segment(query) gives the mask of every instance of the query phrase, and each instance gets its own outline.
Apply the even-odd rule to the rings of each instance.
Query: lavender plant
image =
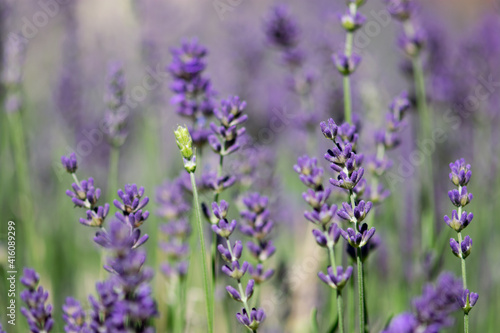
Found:
[[[38,273],[34,270],[30,268],[25,268],[23,271],[23,275],[20,280],[26,289],[20,295],[26,306],[21,308],[21,313],[26,317],[29,327],[31,333],[47,333],[52,330],[54,323],[52,316],[52,305],[46,304],[49,294],[42,286],[39,286],[40,279]]]
[[[423,67],[422,63],[423,51],[427,38],[415,14],[416,6],[416,2],[412,0],[387,0],[389,13],[397,20],[401,22],[403,28],[401,34],[398,39],[398,45],[411,61],[411,71],[414,81],[414,85],[416,97],[416,104],[419,115],[419,141],[427,140],[431,140],[432,131],[433,117],[427,103],[427,93]],[[424,156],[424,165],[421,169],[422,175],[422,181],[421,190],[423,200],[421,204],[422,224],[422,248],[427,250],[434,244],[435,230],[433,219],[434,210],[434,190],[432,156]]]
[[[270,217],[270,212],[267,207],[270,199],[257,193],[253,193],[245,197],[241,200],[247,209],[239,212],[243,222],[239,229],[241,233],[252,238],[252,241],[247,242],[247,249],[257,262],[255,265],[249,264],[248,267],[249,274],[258,286],[272,277],[274,273],[274,269],[264,270],[264,265],[270,258],[274,254],[276,249],[270,237],[274,227],[274,222]]]
[[[375,228],[368,229],[368,225],[363,222],[372,207],[372,203],[361,200],[357,200],[356,187],[362,179],[365,170],[360,166],[364,155],[355,153],[358,137],[355,126],[345,123],[339,127],[332,119],[320,124],[323,135],[333,143],[333,147],[327,151],[324,157],[329,162],[332,169],[338,173],[337,179],[330,178],[330,183],[334,186],[348,191],[350,201],[342,203],[342,208],[338,210],[337,215],[344,220],[350,223],[354,223],[354,228],[340,229],[340,234],[356,251],[358,283],[359,309],[359,331],[362,333],[368,330],[367,326],[364,293],[364,279],[362,249],[373,236],[375,232]]]
[[[344,120],[348,123],[352,124],[352,102],[350,77],[356,69],[361,61],[361,57],[353,52],[353,48],[354,32],[361,27],[365,20],[365,17],[358,12],[360,6],[364,4],[365,0],[347,0],[348,8],[347,12],[339,17],[342,25],[346,32],[345,48],[343,53],[335,53],[332,58],[335,65],[340,74],[343,75],[344,105]]]
[[[207,142],[210,130],[206,128],[207,122],[206,118],[213,114],[215,92],[212,88],[210,79],[202,75],[206,65],[205,58],[208,53],[207,49],[203,46],[199,44],[197,38],[190,41],[184,39],[180,48],[170,50],[173,56],[172,61],[168,68],[174,79],[170,87],[174,94],[171,103],[177,106],[176,111],[179,115],[191,120],[191,126],[190,130],[195,146],[201,147]]]
[[[317,112],[313,112],[314,108],[314,101],[313,94],[315,83],[315,78],[311,71],[304,70],[306,58],[304,50],[299,47],[300,37],[300,29],[297,22],[291,14],[287,6],[281,4],[273,7],[268,15],[265,22],[264,29],[268,43],[276,48],[280,51],[283,64],[287,67],[289,74],[286,81],[288,87],[297,98],[300,103],[301,114],[296,124],[304,129],[312,129],[318,118]]]
[[[112,194],[117,187],[118,170],[119,162],[119,150],[126,140],[128,133],[126,126],[129,115],[128,110],[125,104],[125,80],[122,63],[118,62],[113,62],[108,65],[106,92],[104,98],[107,107],[103,121],[106,138],[111,148],[110,152],[108,180],[108,185],[107,189],[109,198],[111,201]]]
[[[226,288],[229,294],[234,300],[243,304],[244,308],[236,316],[239,322],[246,327],[252,332],[256,333],[260,325],[265,320],[265,314],[263,309],[250,308],[250,300],[254,293],[255,280],[252,279],[248,280],[246,287],[243,288],[242,280],[249,267],[249,263],[245,261],[240,265],[240,260],[243,249],[243,245],[239,240],[231,244],[230,237],[236,228],[237,220],[227,221],[227,215],[229,207],[227,202],[222,200],[219,206],[216,201],[212,205],[212,210],[213,216],[219,221],[211,227],[215,233],[226,241],[226,247],[222,244],[218,244],[218,250],[222,258],[227,264],[222,267],[222,272],[237,282],[238,290],[237,290],[229,284]]]
[[[451,314],[459,308],[457,299],[460,299],[463,291],[459,280],[449,273],[442,273],[436,282],[435,286],[428,284],[423,288],[422,295],[416,298],[412,302],[414,312],[405,312],[393,318],[390,323],[381,333],[406,333],[429,332],[439,332],[444,328],[451,326],[453,322]]]
[[[457,232],[458,241],[452,237],[450,240],[450,246],[454,255],[458,257],[461,261],[461,266],[463,287],[464,291],[460,298],[460,305],[464,312],[464,332],[469,332],[469,312],[478,300],[478,294],[471,292],[467,288],[466,264],[465,260],[470,254],[472,247],[472,239],[467,235],[462,240],[462,230],[466,228],[471,222],[474,215],[463,210],[466,205],[471,202],[473,195],[467,191],[467,186],[472,175],[470,164],[467,164],[463,158],[449,164],[451,171],[449,175],[450,181],[459,188],[448,191],[448,195],[452,203],[459,210],[452,210],[451,218],[446,215],[444,220],[448,226]]]
[[[92,177],[87,180],[80,181],[76,175],[76,173],[78,166],[77,158],[75,153],[71,153],[68,157],[64,156],[61,157],[61,162],[65,170],[73,177],[74,183],[72,183],[72,191],[67,189],[66,193],[71,199],[75,207],[87,209],[86,214],[86,218],[80,218],[80,223],[87,226],[101,228],[109,212],[110,207],[108,203],[105,203],[104,206],[98,206],[97,204],[102,191],[94,186],[94,181]]]

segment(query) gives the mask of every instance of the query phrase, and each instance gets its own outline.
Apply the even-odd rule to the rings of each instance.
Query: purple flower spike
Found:
[[[74,183],[72,185],[73,191],[67,190],[66,193],[72,200],[75,205],[79,207],[84,207],[90,209],[94,207],[100,197],[101,191],[99,188],[94,188],[94,181],[92,177],[87,180],[81,180],[80,184]]]
[[[252,242],[247,242],[247,247],[251,254],[260,261],[265,261],[268,259],[275,253],[276,249],[272,241],[264,241],[258,245]]]
[[[338,131],[338,127],[334,120],[330,117],[326,122],[324,121],[320,123],[320,127],[322,132],[326,139],[335,140]]]
[[[255,282],[257,284],[259,284],[268,280],[274,275],[274,270],[272,269],[266,270],[265,272],[262,264],[257,264],[255,268],[251,265],[249,265],[248,270],[249,273],[251,277]]]
[[[473,308],[476,303],[478,299],[478,294],[473,292],[470,292],[469,289],[465,289],[462,293],[461,297],[458,297],[457,299],[460,305],[466,314],[468,314],[472,308]]]
[[[317,166],[317,158],[311,158],[306,155],[298,158],[297,163],[294,167],[294,169],[299,175],[301,181],[307,186],[313,189],[319,189],[322,187],[323,179],[323,168]]]
[[[351,228],[349,228],[345,231],[341,229],[340,231],[343,238],[348,241],[351,246],[355,248],[359,248],[364,246],[373,236],[375,232],[375,227],[368,230],[368,226],[365,222],[361,227],[360,231],[358,232]]]
[[[226,289],[229,294],[235,301],[242,302],[242,299],[240,294],[236,289],[231,286],[226,286]]]
[[[326,284],[335,289],[341,291],[351,276],[353,268],[350,266],[344,271],[342,266],[337,267],[335,273],[331,266],[328,266],[327,271],[327,276],[322,272],[318,272],[318,277]]]
[[[26,305],[27,307],[21,307],[21,313],[26,317],[30,331],[34,333],[45,332],[50,332],[54,324],[54,321],[52,317],[52,306],[46,304],[49,294],[42,286],[38,286],[39,280],[39,275],[33,269],[25,268],[23,272],[23,276],[21,278],[21,282],[27,289],[21,292],[20,296]]]
[[[239,322],[253,332],[256,332],[258,329],[260,324],[264,321],[266,317],[263,309],[259,308],[259,309],[252,308],[251,312],[249,317],[247,310],[243,308],[241,312],[242,313],[237,313],[236,316]]]
[[[270,44],[271,44],[284,49],[291,49],[297,44],[299,35],[299,29],[296,22],[291,16],[287,7],[283,5],[278,5],[273,8],[271,13],[267,19],[265,25],[265,30],[266,36]]]
[[[349,11],[351,10],[347,10],[345,14],[341,15],[340,18],[342,26],[345,30],[349,32],[353,32],[360,28],[364,23],[366,20],[366,18],[358,12],[354,15]]]
[[[465,207],[465,206],[472,201],[473,195],[467,191],[467,188],[468,187],[464,186],[459,189],[454,189],[449,191],[448,194],[451,201],[456,207]]]
[[[356,54],[352,54],[351,56],[347,56],[343,53],[337,53],[332,56],[332,59],[337,69],[342,75],[347,76],[351,75],[356,70],[358,66],[361,61],[361,57],[360,56]]]
[[[76,154],[74,152],[70,154],[69,157],[63,156],[61,157],[61,161],[63,166],[68,173],[75,173],[78,167]]]
[[[362,178],[364,173],[364,169],[363,168],[359,168],[359,170],[354,171],[350,174],[347,173],[341,170],[337,179],[330,178],[330,183],[335,186],[349,190],[351,190],[355,188],[357,184],[361,181]],[[336,169],[334,164],[331,165],[334,170]]]
[[[351,205],[345,202],[342,203],[342,208],[337,213],[338,216],[347,221],[354,223],[358,223],[363,221],[371,209],[373,204],[370,202],[365,203],[362,199],[354,209],[352,209]]]
[[[462,158],[450,164],[451,173],[449,175],[450,180],[454,185],[459,186],[465,186],[469,183],[471,176],[471,168],[470,164],[466,164],[465,159]]]
[[[471,213],[467,214],[465,210],[459,218],[457,210],[453,210],[451,219],[447,216],[444,216],[444,220],[446,224],[456,231],[459,232],[461,231],[470,224],[473,218],[473,214]]]
[[[215,193],[222,193],[226,189],[230,187],[235,184],[236,180],[236,176],[229,176],[229,175],[218,177],[216,173],[213,173],[204,173],[202,176],[202,182],[201,187],[208,189]]]

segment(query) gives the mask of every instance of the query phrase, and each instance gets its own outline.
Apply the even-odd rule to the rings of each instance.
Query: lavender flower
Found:
[[[64,168],[67,172],[71,174],[75,173],[78,167],[76,155],[74,152],[70,154],[69,157],[63,156],[61,157],[61,161]]]
[[[464,312],[464,330],[468,333],[468,316],[471,309],[477,301],[478,295],[474,293],[471,294],[471,299],[469,303],[469,291],[467,288],[466,270],[465,259],[470,255],[472,247],[472,239],[467,235],[462,241],[462,236],[461,231],[469,225],[473,218],[473,214],[461,210],[472,200],[472,194],[469,194],[466,186],[469,182],[472,174],[470,169],[470,165],[465,163],[465,159],[460,159],[450,165],[451,171],[449,175],[450,181],[459,188],[448,192],[450,200],[454,206],[458,207],[458,211],[454,210],[450,219],[447,215],[444,218],[446,224],[456,231],[458,240],[450,238],[450,246],[453,254],[461,260],[462,276],[463,288],[466,292],[460,301]]]
[[[62,308],[64,313],[63,318],[66,324],[64,328],[66,333],[82,333],[91,332],[87,325],[85,321],[86,316],[84,311],[81,306],[80,302],[73,298],[68,297],[65,303]]]
[[[261,322],[264,320],[265,316],[263,309],[253,309],[250,312],[249,301],[253,294],[256,281],[253,279],[248,280],[246,287],[243,289],[242,279],[251,265],[245,261],[241,265],[239,261],[242,254],[243,247],[240,241],[236,241],[232,247],[230,237],[236,226],[236,220],[229,223],[226,217],[228,212],[229,206],[226,201],[222,200],[219,206],[216,201],[212,205],[212,215],[219,221],[212,226],[214,232],[225,239],[227,245],[218,244],[218,250],[222,258],[227,263],[222,268],[222,272],[237,282],[238,290],[231,285],[225,286],[230,297],[244,305],[244,311],[236,315],[237,319],[245,326],[254,332],[256,332]],[[262,213],[265,209],[265,204],[267,204],[267,200],[261,200],[260,196],[255,195],[247,199],[247,207],[253,207],[253,213],[259,212]],[[268,258],[260,258],[261,262]],[[261,251],[269,251],[267,248]]]
[[[168,261],[162,264],[161,269],[162,272],[168,279],[176,275],[182,278],[187,274],[188,262],[186,256],[188,252],[188,240],[191,233],[191,227],[188,222],[187,218],[187,214],[190,209],[190,205],[184,200],[182,184],[177,180],[170,182],[166,182],[156,190],[156,199],[160,206],[157,211],[158,215],[170,221],[160,226],[160,231],[165,238],[165,241],[160,243],[160,247],[167,256]]]
[[[20,281],[27,288],[21,293],[20,297],[25,303],[27,307],[22,307],[21,312],[26,318],[28,322],[29,328],[32,333],[37,333],[50,332],[54,324],[54,321],[52,317],[52,306],[46,304],[49,294],[42,286],[39,286],[39,276],[34,269],[25,268]]]
[[[210,80],[201,74],[207,66],[204,59],[208,52],[206,48],[198,43],[195,38],[190,41],[184,39],[180,48],[171,50],[173,58],[171,63],[168,68],[174,80],[170,87],[174,94],[171,103],[177,105],[176,112],[180,115],[189,118],[193,121],[193,127],[190,129],[195,145],[199,146],[207,141],[208,133],[204,125],[206,122],[205,118],[213,114],[214,104],[213,100],[215,93],[212,89]]]
[[[88,180],[84,180],[78,183],[73,183],[72,185],[73,191],[67,190],[66,193],[72,200],[75,206],[88,208],[93,209],[100,197],[101,191],[99,188],[94,187],[94,182],[93,178],[89,178]]]
[[[143,198],[144,192],[144,187],[138,188],[136,184],[129,184],[124,186],[124,190],[118,190],[118,195],[122,201],[114,200],[113,202],[116,207],[122,211],[115,214],[116,218],[126,223],[130,224],[133,228],[137,228],[144,223],[149,216],[149,212],[142,209],[150,202],[148,197]]]
[[[389,106],[389,111],[386,116],[386,120],[385,129],[376,132],[375,136],[376,150],[376,154],[368,157],[367,162],[367,170],[371,173],[372,177],[371,183],[365,189],[364,197],[376,204],[381,202],[390,195],[390,191],[386,190],[380,182],[380,178],[392,167],[392,163],[387,156],[387,151],[396,148],[400,143],[399,133],[405,126],[404,117],[410,107],[410,102],[406,92],[402,92],[399,96],[395,97]]]
[[[122,146],[128,134],[126,127],[128,116],[128,111],[125,104],[125,80],[123,70],[123,65],[119,62],[114,62],[109,64],[107,78],[107,89],[104,98],[107,108],[104,118],[104,131],[109,144],[116,148]]]
[[[404,313],[393,318],[390,324],[382,333],[406,333],[429,332],[438,332],[442,329],[451,326],[453,321],[451,315],[455,311],[459,308],[459,300],[463,294],[460,281],[448,273],[443,273],[438,279],[437,283],[433,286],[429,284],[424,286],[422,295],[414,299],[412,303],[414,309],[414,313]]]
[[[342,266],[338,266],[335,273],[331,266],[328,266],[327,271],[327,276],[322,272],[318,272],[318,277],[326,284],[335,289],[341,291],[351,276],[353,268],[350,266],[344,271]]]
[[[110,292],[109,287],[117,292],[117,300],[113,299],[115,293],[111,292],[112,300],[111,304],[106,304],[113,309],[109,316],[109,322],[104,322],[105,327],[109,329],[116,324],[123,325],[123,329],[133,329],[137,332],[153,332],[151,319],[158,314],[155,302],[152,297],[152,293],[149,283],[153,276],[153,269],[143,268],[146,258],[146,253],[137,249],[141,245],[147,240],[147,235],[140,237],[140,230],[129,223],[119,220],[115,220],[110,223],[110,232],[98,232],[94,240],[98,244],[108,249],[111,254],[104,268],[112,274],[108,283],[99,286],[105,290],[98,290],[99,294],[105,295]],[[94,300],[94,306],[97,310],[102,309],[102,303]],[[100,298],[105,302],[105,297]]]
[[[262,263],[268,259],[275,253],[275,248],[270,238],[274,227],[274,223],[270,217],[270,212],[268,208],[269,201],[268,197],[262,196],[258,193],[253,193],[243,198],[242,202],[245,206],[246,210],[240,211],[243,223],[240,227],[240,231],[244,234],[253,238],[253,241],[247,243],[247,247],[252,255],[256,258],[258,262],[256,267],[251,266],[250,273],[258,284],[268,279],[274,274],[274,270],[270,269],[264,272]]]
[[[471,292],[467,289],[465,289],[462,294],[462,296],[458,298],[458,301],[464,312],[468,313],[476,303],[478,299],[478,294]]]
[[[235,152],[240,148],[240,141],[246,130],[244,127],[240,128],[237,127],[247,120],[247,116],[242,113],[246,106],[246,102],[240,100],[238,96],[228,97],[227,101],[222,99],[220,108],[214,110],[214,115],[219,120],[220,126],[212,122],[210,126],[213,133],[208,138],[209,144],[215,152],[221,156],[225,156]]]
[[[265,23],[265,27],[264,27],[267,39],[270,43],[287,51],[293,50],[296,45],[297,45],[299,36],[299,29],[297,24],[290,15],[288,8],[284,5],[278,5],[273,7]]]

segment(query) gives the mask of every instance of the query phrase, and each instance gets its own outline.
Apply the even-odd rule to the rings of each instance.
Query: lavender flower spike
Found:
[[[344,239],[349,242],[350,245],[355,248],[359,248],[365,246],[367,243],[373,236],[375,232],[375,227],[368,230],[368,226],[365,222],[357,233],[353,228],[349,228],[345,231],[341,229],[341,234]]]
[[[52,306],[46,304],[49,295],[47,291],[45,291],[43,287],[39,286],[39,276],[34,269],[25,268],[20,281],[27,289],[22,292],[20,296],[27,306],[27,308],[23,307],[21,308],[21,312],[26,318],[28,322],[29,328],[32,333],[47,333],[51,331],[54,323],[52,316]]]

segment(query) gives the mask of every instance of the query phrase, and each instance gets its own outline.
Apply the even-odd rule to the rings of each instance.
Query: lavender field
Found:
[[[500,3],[496,0],[313,0],[309,1],[191,0],[0,0],[0,217],[0,333],[239,333],[350,333],[495,333],[500,331],[500,233],[497,229],[500,193]]]

